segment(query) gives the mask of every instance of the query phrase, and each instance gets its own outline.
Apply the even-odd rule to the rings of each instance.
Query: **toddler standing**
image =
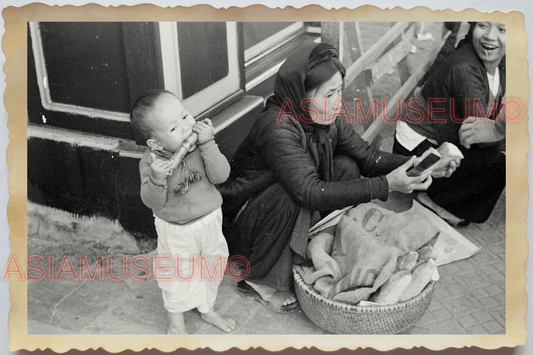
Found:
[[[163,293],[164,306],[168,313],[170,322],[168,334],[187,334],[182,313],[196,307],[204,320],[227,332],[231,331],[236,324],[233,319],[223,317],[213,309],[223,270],[214,277],[201,277],[199,267],[201,257],[207,260],[212,271],[217,267],[225,267],[228,254],[228,248],[222,232],[222,215],[221,211],[222,197],[214,185],[224,182],[229,175],[230,168],[227,160],[220,152],[214,140],[214,131],[210,120],[196,122],[178,98],[170,92],[161,90],[148,93],[137,100],[131,112],[131,124],[146,140],[148,147],[140,162],[141,188],[141,200],[153,211],[158,239],[157,254],[161,261],[159,271],[157,282]],[[198,136],[197,143],[192,146],[180,164],[173,171],[169,160],[182,144],[194,131]]]

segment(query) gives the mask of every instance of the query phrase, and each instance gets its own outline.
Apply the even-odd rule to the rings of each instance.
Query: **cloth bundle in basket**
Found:
[[[373,203],[366,203],[353,208],[344,213],[337,224],[332,247],[331,256],[334,260],[335,266],[340,272],[332,270],[317,270],[313,267],[307,268],[297,267],[303,279],[325,298],[348,303],[354,305],[363,300],[367,300],[395,273],[398,257],[412,251],[417,250],[439,233],[439,229],[425,218],[420,212],[412,209],[398,213],[392,212]]]

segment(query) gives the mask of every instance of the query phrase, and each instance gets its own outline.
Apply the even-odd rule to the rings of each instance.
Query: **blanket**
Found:
[[[326,298],[356,304],[362,300],[366,300],[394,274],[398,257],[412,251],[416,251],[439,233],[439,228],[430,222],[426,216],[417,209],[411,209],[398,213],[383,208],[374,203],[366,203],[348,210],[342,215],[333,230],[331,250],[332,261],[321,265],[318,271],[314,267],[303,267],[301,271],[304,281],[309,284],[313,284],[316,291]]]

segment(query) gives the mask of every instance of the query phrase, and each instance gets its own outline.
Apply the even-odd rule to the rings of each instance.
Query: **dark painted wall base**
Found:
[[[133,234],[138,243],[145,243],[157,238],[151,210],[142,203],[140,195],[139,159],[121,155],[119,150],[107,150],[75,145],[50,139],[30,137],[28,141],[28,199],[33,202],[70,212],[75,215],[90,216],[100,216],[119,221],[125,230]],[[217,134],[216,139],[223,154],[230,158],[246,135],[262,107],[258,106]]]

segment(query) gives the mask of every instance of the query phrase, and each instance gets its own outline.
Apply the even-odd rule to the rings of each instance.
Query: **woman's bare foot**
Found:
[[[444,220],[453,227],[457,227],[461,223],[465,221],[457,217],[438,205],[433,202],[426,193],[418,193],[417,197],[416,197],[419,202],[423,205],[434,211],[438,216]]]
[[[167,334],[177,335],[178,334],[188,334],[188,333],[185,326],[183,317],[183,313],[173,313],[169,312],[168,314],[170,322],[170,326],[167,332]]]
[[[268,302],[272,297],[278,290],[277,290],[273,288],[265,285],[256,284],[246,280],[245,282],[251,286],[255,291],[257,291],[264,300]],[[293,292],[290,296],[283,301],[282,306],[288,305],[293,303],[297,301],[296,295]]]
[[[235,321],[232,319],[227,317],[223,317],[217,312],[213,309],[206,313],[200,313],[202,319],[207,322],[217,327],[226,332],[230,332],[235,326]]]

